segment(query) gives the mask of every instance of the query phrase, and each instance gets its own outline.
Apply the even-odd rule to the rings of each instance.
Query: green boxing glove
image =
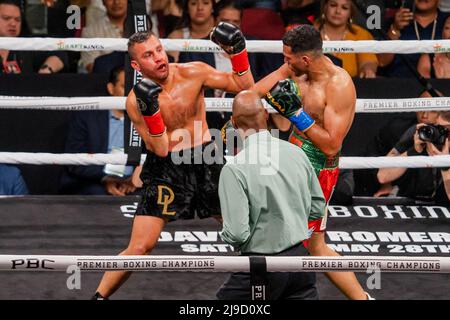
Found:
[[[304,132],[314,125],[315,121],[307,113],[303,111],[301,98],[299,94],[299,89],[295,81],[291,79],[284,79],[286,80],[281,80],[274,85],[270,91],[266,93],[265,100],[282,115],[287,118],[300,130]]]

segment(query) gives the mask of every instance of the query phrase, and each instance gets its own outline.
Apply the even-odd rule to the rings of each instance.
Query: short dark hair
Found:
[[[21,12],[22,10],[22,9],[20,1],[16,0],[0,0],[0,5],[12,5],[17,7]]]
[[[109,74],[108,83],[111,83],[115,85],[118,81],[119,77],[119,74],[124,71],[124,66],[116,66],[111,70]]]
[[[148,30],[146,31],[141,31],[137,32],[130,36],[130,37],[127,44],[129,54],[131,55],[130,49],[136,44],[138,43],[142,43],[148,40],[151,36],[157,37],[152,31]]]
[[[312,51],[316,54],[322,54],[322,50],[323,42],[319,31],[310,25],[300,25],[286,32],[282,39],[284,45],[289,46],[293,53],[305,52]]]
[[[191,21],[191,17],[189,15],[189,0],[185,0],[183,1],[182,14],[181,18],[175,28],[175,29],[190,28]],[[216,8],[217,4],[215,0],[210,0],[212,5],[212,16],[214,17],[218,16],[216,14]]]
[[[233,9],[238,10],[240,13],[241,19],[243,14],[243,9],[239,1],[231,0],[220,0],[216,5],[215,11],[216,17],[219,15],[222,10],[230,8]]]

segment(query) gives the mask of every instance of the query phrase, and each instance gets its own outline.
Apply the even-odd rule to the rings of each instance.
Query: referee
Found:
[[[220,175],[219,192],[223,221],[222,238],[243,255],[248,256],[268,255],[281,256],[305,256],[309,253],[302,243],[308,236],[308,220],[320,218],[325,213],[325,199],[312,166],[307,157],[301,149],[291,143],[272,137],[267,128],[268,114],[255,92],[243,91],[235,97],[233,104],[232,124],[244,141],[242,150],[230,161],[223,168]],[[315,273],[304,272],[292,273],[271,273],[266,273],[266,299],[318,299]],[[217,292],[217,298],[225,300],[251,300],[251,273],[233,273]]]

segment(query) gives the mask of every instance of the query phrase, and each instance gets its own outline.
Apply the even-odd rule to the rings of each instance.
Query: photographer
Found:
[[[377,178],[381,184],[392,183],[399,187],[399,196],[404,196],[421,200],[432,200],[437,203],[444,202],[448,203],[450,196],[450,172],[449,168],[422,168],[418,169],[398,168],[383,168],[378,171]],[[450,111],[441,111],[439,114],[434,125],[422,123],[415,125],[407,130],[391,152],[396,152],[398,156],[437,155],[449,155],[449,147]]]

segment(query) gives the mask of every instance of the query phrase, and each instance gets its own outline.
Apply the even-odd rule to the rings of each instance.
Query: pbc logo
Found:
[[[50,266],[51,263],[55,263],[55,261],[54,260],[44,259],[36,259],[33,258],[29,259],[17,259],[11,260],[12,266],[11,264],[11,269],[40,269],[53,270],[54,268]]]

